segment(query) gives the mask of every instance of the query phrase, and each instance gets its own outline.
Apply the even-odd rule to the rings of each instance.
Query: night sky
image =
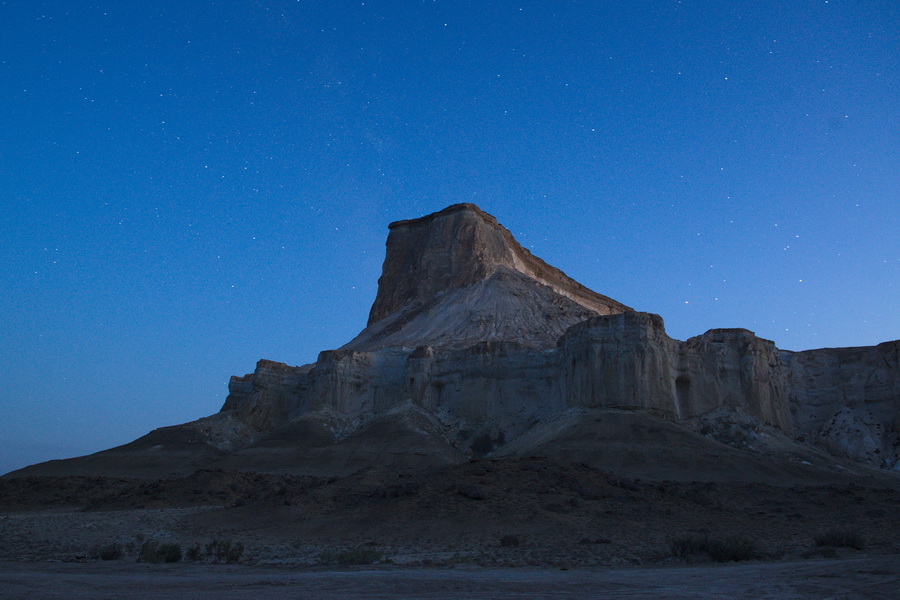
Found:
[[[682,340],[716,327],[745,327],[789,350],[869,344],[900,338],[900,52],[900,4],[894,0],[690,1],[339,1],[67,1],[0,0],[0,296],[3,393],[0,397],[0,473],[42,460],[89,453],[129,441],[157,427],[193,420],[221,408],[229,375],[251,372],[260,357],[301,365],[348,341],[364,326],[377,286],[389,221],[418,217],[457,202],[474,202],[499,219],[532,252],[589,287],[643,311],[662,314],[671,336]]]

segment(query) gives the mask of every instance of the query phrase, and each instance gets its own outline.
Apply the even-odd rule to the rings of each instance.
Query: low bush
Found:
[[[223,562],[229,564],[238,562],[242,556],[244,551],[244,545],[240,542],[234,543],[230,540],[214,540],[205,546],[206,555],[216,562]]]
[[[673,555],[679,558],[690,560],[692,556],[701,555],[706,555],[717,562],[732,562],[750,560],[758,557],[759,553],[753,542],[747,538],[736,536],[718,539],[707,536],[684,536],[671,541],[671,551]]]
[[[196,562],[201,560],[203,556],[200,545],[195,543],[193,546],[189,547],[185,553],[185,560],[188,562]]]
[[[161,544],[153,540],[146,540],[141,545],[138,559],[140,562],[159,563],[171,563],[180,562],[182,558],[182,551],[180,545],[172,543]]]
[[[116,543],[111,543],[104,545],[98,545],[93,547],[90,553],[90,558],[104,560],[118,560],[122,558],[124,553],[122,544]]]
[[[801,558],[807,559],[819,557],[824,558],[836,558],[838,554],[837,550],[830,546],[823,546],[825,547],[820,547],[813,550],[807,550],[801,554]]]
[[[319,559],[321,563],[330,565],[334,564],[341,565],[362,565],[371,564],[383,560],[384,556],[382,552],[372,547],[359,546],[351,550],[340,552],[324,552],[320,554]]]
[[[835,548],[844,547],[859,549],[863,549],[865,544],[864,539],[860,534],[849,530],[831,530],[818,535],[814,539],[817,546],[826,546]]]

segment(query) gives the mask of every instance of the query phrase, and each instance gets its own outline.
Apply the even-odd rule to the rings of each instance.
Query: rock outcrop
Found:
[[[796,431],[805,439],[821,444],[834,454],[884,468],[900,470],[900,366],[900,340],[869,347],[816,349],[800,352],[781,351],[780,355],[785,367],[790,406]]]
[[[632,309],[623,304],[588,289],[522,248],[497,220],[472,204],[458,204],[422,218],[396,222],[390,225],[383,271],[366,329],[341,349],[369,351],[390,347],[413,347],[426,345],[437,348],[464,348],[482,341],[513,341],[533,347],[551,348],[568,327],[591,316],[621,313]]]
[[[838,455],[890,469],[898,465],[897,418],[900,408],[896,342],[868,348],[790,353],[744,329],[715,329],[681,343],[667,336],[660,316],[637,312],[610,298],[594,293],[523,249],[494,218],[470,204],[461,204],[422,218],[391,223],[385,263],[367,328],[340,350],[321,353],[316,364],[298,368],[286,387],[272,380],[270,362],[264,361],[254,374],[233,379],[225,410],[265,431],[314,411],[325,411],[350,423],[362,423],[406,403],[422,408],[443,423],[445,437],[468,455],[496,452],[541,422],[570,409],[612,409],[639,410],[678,423],[702,421],[706,415],[715,415],[706,430],[729,413],[824,446]]]
[[[777,482],[778,473],[790,473],[791,481],[803,481],[805,465],[848,472],[854,463],[835,466],[838,457],[900,472],[900,376],[898,372],[898,341],[873,347],[785,352],[745,329],[715,329],[682,342],[668,337],[660,316],[635,311],[621,303],[591,291],[524,250],[496,220],[471,204],[459,204],[425,217],[391,224],[385,262],[367,327],[344,347],[320,353],[316,363],[299,367],[262,359],[252,374],[231,378],[228,396],[219,415],[149,435],[141,444],[106,451],[128,464],[142,448],[165,456],[167,438],[178,439],[179,464],[324,475],[349,473],[367,466],[415,467],[450,464],[474,456],[577,455],[606,469],[631,469],[648,477],[693,478],[758,477]],[[100,454],[54,465],[52,472],[83,470],[108,455]],[[813,444],[832,452],[831,457],[805,444]],[[39,465],[21,474],[42,473]],[[667,469],[653,462],[671,460]]]
[[[524,249],[496,219],[473,204],[456,204],[436,213],[415,219],[398,221],[390,224],[385,261],[377,295],[367,325],[373,324],[413,304],[425,304],[441,294],[489,279],[498,272],[509,271],[517,272],[586,308],[598,314],[620,313],[630,309],[625,305],[588,289]]]
[[[542,350],[513,341],[484,341],[465,348],[397,347],[370,352],[347,350],[323,352],[315,365],[297,368],[288,386],[280,383],[285,378],[273,379],[271,362],[262,360],[255,374],[233,379],[224,410],[263,430],[274,429],[291,419],[316,411],[325,411],[349,421],[363,422],[406,403],[421,407],[438,418],[456,445],[471,453],[483,454],[520,435],[535,424],[569,408],[637,409],[677,422],[706,414],[723,405],[739,409],[785,431],[791,431],[789,399],[784,383],[783,368],[774,345],[745,330],[715,330],[681,343],[666,336],[660,316],[632,311],[620,314],[592,317],[570,328],[553,349]],[[261,404],[259,398],[278,400]],[[292,368],[281,366],[279,373]]]

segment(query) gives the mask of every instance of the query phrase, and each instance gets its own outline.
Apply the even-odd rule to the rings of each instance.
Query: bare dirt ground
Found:
[[[409,568],[305,571],[238,565],[156,565],[115,562],[86,564],[0,563],[0,598],[34,600],[131,598],[135,599],[182,598],[219,600],[252,598],[329,600],[336,599],[510,599],[514,598],[705,599],[844,599],[895,600],[900,586],[900,561],[891,556],[850,559],[657,568],[639,568],[604,570],[572,570],[476,568]]]
[[[207,470],[185,477],[150,481],[97,477],[25,477],[0,479],[0,562],[0,598],[51,598],[186,597],[195,598],[532,598],[536,597],[679,598],[897,598],[900,580],[900,491],[890,478],[863,485],[834,479],[811,485],[780,486],[745,482],[640,481],[619,477],[586,465],[539,458],[476,461],[417,472],[365,470],[341,479]],[[748,550],[750,562],[719,564],[703,549],[673,556],[673,541],[690,537],[718,541],[736,539]],[[175,544],[185,553],[178,564],[138,563],[142,543]],[[213,564],[220,559],[204,550],[214,539],[244,546],[237,564]],[[854,543],[822,545],[815,539],[828,532],[848,532]],[[111,560],[101,560],[99,550],[112,546],[120,552]]]

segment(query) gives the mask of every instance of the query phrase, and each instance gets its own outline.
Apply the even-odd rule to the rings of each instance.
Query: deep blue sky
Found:
[[[0,473],[41,460],[83,454],[129,441],[152,429],[212,414],[223,404],[229,375],[250,372],[260,357],[301,365],[351,339],[364,325],[380,271],[388,221],[424,215],[456,202],[474,202],[494,215],[537,255],[597,291],[665,318],[669,334],[681,340],[714,327],[746,327],[788,349],[872,344],[900,337],[900,79],[900,4],[892,0],[694,1],[220,1],[67,1],[0,0],[0,296],[3,393],[0,397]]]

